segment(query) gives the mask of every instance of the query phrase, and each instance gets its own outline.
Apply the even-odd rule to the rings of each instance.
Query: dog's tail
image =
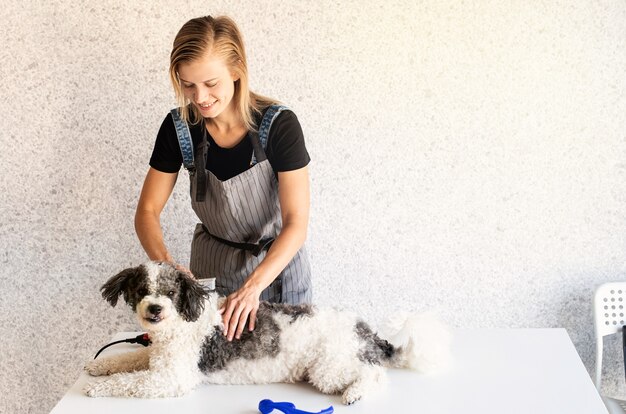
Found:
[[[404,312],[395,315],[389,319],[381,332],[387,340],[395,349],[394,355],[389,360],[389,366],[399,368],[410,368],[426,374],[436,373],[446,371],[451,366],[451,355],[450,348],[452,336],[447,327],[431,313],[411,314]]]

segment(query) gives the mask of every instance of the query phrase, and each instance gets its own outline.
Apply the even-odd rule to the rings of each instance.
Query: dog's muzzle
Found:
[[[145,319],[152,323],[156,323],[161,321],[162,319],[161,312],[163,308],[162,306],[155,304],[151,304],[153,305],[149,305],[147,309],[149,313],[147,317]]]

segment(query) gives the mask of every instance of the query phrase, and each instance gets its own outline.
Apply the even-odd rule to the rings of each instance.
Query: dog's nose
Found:
[[[148,311],[152,314],[156,316],[157,315],[159,315],[162,309],[162,306],[158,305],[151,305],[148,307]]]

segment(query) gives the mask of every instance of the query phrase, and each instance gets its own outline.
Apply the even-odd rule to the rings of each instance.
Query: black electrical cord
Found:
[[[121,343],[138,343],[146,347],[150,345],[151,343],[149,336],[146,332],[133,338],[129,338],[112,342],[106,345],[99,350],[94,357],[95,360],[102,351],[110,346]]]

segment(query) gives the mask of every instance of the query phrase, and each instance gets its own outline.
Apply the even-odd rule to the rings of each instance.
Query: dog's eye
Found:
[[[175,293],[173,290],[170,290],[167,294],[168,297],[173,297]]]
[[[140,296],[144,296],[148,293],[147,290],[148,289],[142,288],[138,290],[138,295]]]

